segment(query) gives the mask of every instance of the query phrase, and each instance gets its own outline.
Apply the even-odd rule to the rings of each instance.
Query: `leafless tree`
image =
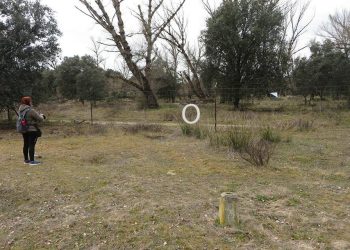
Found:
[[[198,46],[198,50],[196,52],[196,48],[190,48],[187,39],[187,23],[183,13],[179,13],[169,24],[161,38],[168,42],[171,47],[176,47],[182,56],[189,70],[190,74],[185,71],[182,72],[182,76],[189,85],[193,93],[199,98],[203,100],[208,98],[208,95],[202,82],[200,78],[199,69],[199,64],[204,54],[201,46]]]
[[[165,45],[164,48],[166,52],[170,57],[170,59],[166,56],[165,55],[166,60],[170,66],[173,74],[176,79],[177,82],[178,78],[178,72],[180,60],[179,55],[180,53],[177,48],[174,44],[167,44],[169,45]]]
[[[211,0],[212,1],[206,0],[202,0],[202,2],[203,6],[206,11],[208,15],[212,17],[213,16],[215,11],[217,7],[215,5],[215,1]]]
[[[171,10],[167,7],[162,16],[160,12],[165,9],[164,0],[147,0],[145,6],[138,5],[137,11],[133,12],[141,24],[141,34],[127,34],[124,20],[122,12],[122,5],[125,0],[109,0],[113,7],[113,13],[111,14],[101,0],[95,0],[94,4],[87,0],[78,0],[85,6],[86,11],[80,10],[94,20],[109,33],[110,37],[109,39],[113,44],[109,46],[114,46],[116,50],[120,54],[127,65],[135,80],[120,76],[122,80],[133,86],[142,92],[146,99],[147,104],[149,108],[158,108],[159,106],[157,99],[151,87],[151,72],[153,60],[155,44],[170,22],[175,18],[177,14],[183,6],[186,0],[182,0],[176,7]],[[132,49],[128,39],[136,35],[140,35],[144,38],[146,46],[141,56],[143,65],[142,65],[136,55],[136,51]]]
[[[284,73],[285,73],[290,86],[294,85],[293,84],[291,75],[293,71],[294,65],[294,56],[299,52],[304,49],[308,47],[308,45],[299,46],[299,41],[301,37],[307,30],[307,29],[313,20],[313,17],[307,19],[307,12],[309,8],[311,1],[309,0],[302,4],[300,0],[287,1],[285,2],[281,2],[281,7],[283,11],[284,19],[284,27],[283,34],[282,38],[280,42],[280,51],[279,56],[280,64]]]
[[[106,50],[99,41],[96,41],[93,37],[91,38],[92,44],[92,48],[90,50],[92,51],[94,58],[96,62],[96,66],[99,67],[102,65],[103,68],[105,68],[106,58],[103,57],[103,53],[107,51]]]
[[[306,19],[306,15],[308,10],[310,6],[311,1],[309,0],[302,4],[301,4],[300,0],[295,0],[293,1],[287,1],[285,8],[285,24],[284,37],[287,43],[287,53],[290,58],[299,52],[307,47],[307,45],[300,47],[298,43],[300,38],[307,30],[307,29],[313,20],[313,17]]]
[[[330,15],[328,23],[322,25],[320,34],[321,36],[331,40],[335,43],[337,47],[343,51],[348,58],[350,55],[350,10],[345,10],[345,9],[341,11],[337,11],[334,15]]]

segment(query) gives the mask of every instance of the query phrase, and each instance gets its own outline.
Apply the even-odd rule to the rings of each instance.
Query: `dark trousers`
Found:
[[[23,134],[24,145],[23,146],[23,152],[24,158],[26,161],[31,160],[29,161],[34,161],[35,150],[35,146],[37,141],[37,133],[35,132],[27,132]]]

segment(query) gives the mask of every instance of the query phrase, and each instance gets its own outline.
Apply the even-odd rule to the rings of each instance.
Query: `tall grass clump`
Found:
[[[228,148],[234,151],[239,151],[241,150],[248,145],[251,140],[253,136],[251,131],[248,130],[243,128],[235,128],[228,131],[226,141],[226,146],[230,147]]]
[[[217,133],[210,133],[208,137],[211,146],[218,147],[225,147],[232,151],[237,152],[241,157],[243,159],[255,166],[259,167],[263,166],[267,166],[273,154],[274,150],[274,146],[271,141],[277,142],[280,138],[270,131],[264,133],[262,134],[267,134],[262,136],[254,133],[249,129],[243,127],[241,128],[233,128],[226,131],[221,131]],[[265,139],[260,137],[267,137]]]
[[[266,127],[268,128],[264,128],[261,133],[261,138],[266,141],[274,143],[278,143],[281,142],[281,136],[270,127]]]
[[[190,125],[185,123],[181,123],[183,124],[180,124],[181,131],[184,136],[192,136],[198,139],[206,139],[209,135],[210,134],[209,129],[201,127],[198,125]]]

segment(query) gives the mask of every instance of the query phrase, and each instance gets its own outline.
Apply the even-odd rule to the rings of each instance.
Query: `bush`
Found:
[[[274,132],[272,128],[270,127],[268,127],[264,129],[263,130],[261,134],[262,139],[269,142],[275,143],[279,143],[281,141],[281,137],[278,133]]]
[[[274,147],[273,144],[267,141],[263,140],[251,140],[247,145],[243,147],[243,149],[239,151],[241,157],[248,162],[258,167],[265,166],[267,166],[274,151]]]

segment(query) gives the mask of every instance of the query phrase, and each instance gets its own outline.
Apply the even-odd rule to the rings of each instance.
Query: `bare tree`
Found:
[[[90,50],[92,51],[94,58],[96,62],[96,66],[99,67],[101,66],[102,63],[103,68],[105,68],[106,58],[103,57],[103,53],[107,51],[106,50],[102,45],[100,41],[96,41],[92,36],[91,38],[92,44],[92,48]]]
[[[284,37],[287,43],[287,53],[289,58],[290,58],[302,50],[308,47],[307,45],[301,47],[297,47],[299,46],[298,42],[300,38],[307,30],[307,29],[313,20],[313,17],[306,20],[306,15],[310,5],[311,0],[309,0],[302,4],[301,5],[300,0],[296,0],[292,1],[288,1],[285,7],[285,24]]]
[[[201,81],[199,71],[199,64],[202,59],[204,54],[202,48],[199,43],[197,52],[195,48],[190,48],[187,39],[187,25],[183,12],[174,18],[169,24],[167,28],[161,38],[168,42],[171,47],[176,47],[182,56],[191,74],[185,71],[182,72],[182,76],[189,85],[193,93],[199,98],[203,100],[208,98],[208,95],[206,91],[204,86]]]
[[[171,67],[171,70],[173,74],[176,79],[177,82],[178,78],[178,72],[180,60],[179,55],[180,53],[177,48],[174,44],[169,44],[169,46],[164,46],[165,49],[168,55],[169,53],[170,57],[170,60],[167,56],[166,59],[166,60]]]
[[[308,47],[308,45],[299,46],[299,41],[301,37],[307,30],[307,29],[313,20],[313,17],[309,18],[305,18],[310,5],[311,0],[306,1],[305,3],[301,3],[300,0],[295,0],[291,1],[287,1],[283,4],[281,6],[284,13],[284,26],[283,35],[280,44],[279,62],[290,86],[294,84],[291,76],[294,69],[294,56],[299,52]]]
[[[330,15],[328,23],[322,25],[320,35],[333,41],[339,49],[341,49],[345,54],[348,58],[350,55],[350,10],[345,10],[345,9],[341,11],[337,11],[334,15]]]
[[[215,5],[215,1],[211,0],[209,3],[209,0],[202,0],[202,3],[204,8],[209,15],[210,16],[212,17],[214,14],[215,10],[217,7]],[[214,7],[213,5],[214,2]]]
[[[127,65],[135,80],[119,76],[122,80],[140,90],[144,94],[148,108],[158,108],[159,106],[157,99],[151,87],[151,72],[153,60],[155,44],[170,22],[175,18],[177,14],[183,6],[186,0],[181,0],[177,7],[171,11],[167,9],[165,18],[156,18],[160,16],[160,12],[164,6],[164,0],[148,0],[144,11],[142,5],[138,5],[138,10],[133,14],[137,17],[141,24],[141,34],[128,34],[127,35],[121,7],[124,0],[110,0],[113,7],[113,14],[109,14],[108,10],[101,0],[95,0],[95,4],[93,4],[87,0],[79,0],[85,7],[87,11],[81,11],[94,20],[110,34],[109,40],[113,42],[113,45],[108,46],[114,46],[120,54]],[[142,61],[137,58],[136,51],[132,49],[128,39],[136,35],[140,35],[144,38],[146,46],[144,51],[140,54]]]

